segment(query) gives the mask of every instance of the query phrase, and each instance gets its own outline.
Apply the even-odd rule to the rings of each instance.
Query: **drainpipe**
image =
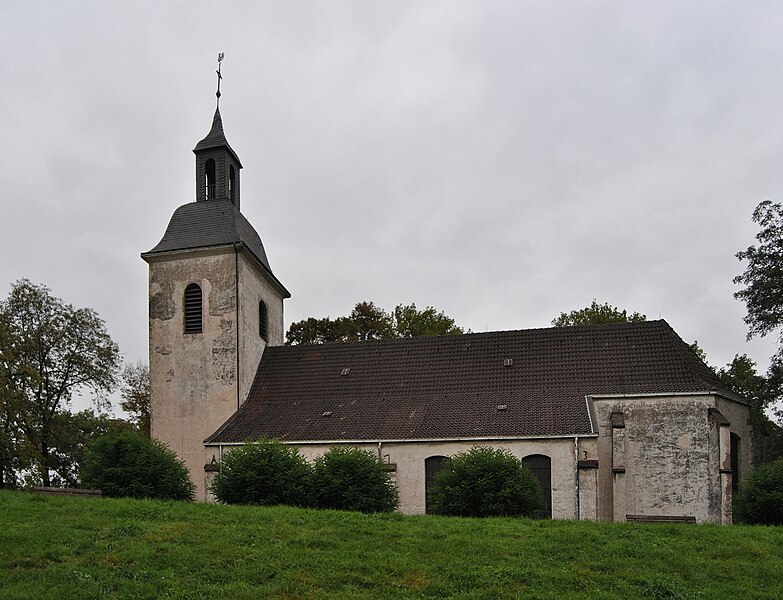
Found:
[[[378,457],[378,462],[381,463],[383,462],[382,457],[382,441],[378,440],[378,447],[377,451]]]
[[[240,328],[240,313],[238,259],[238,245],[235,241],[233,245],[235,253],[235,295],[236,317],[235,323],[236,333],[236,375],[235,373],[237,404],[237,410],[239,410],[241,402],[240,389],[241,385],[240,372],[240,336],[239,332]]]
[[[575,515],[577,520],[581,520],[580,495],[579,461],[579,440],[578,436],[574,436],[574,452],[575,486]]]

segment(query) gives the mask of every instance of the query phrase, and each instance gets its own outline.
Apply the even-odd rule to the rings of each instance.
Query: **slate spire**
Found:
[[[223,52],[218,56],[219,68],[217,72],[218,78],[218,89],[216,94],[218,105],[215,111],[211,128],[209,132],[195,147],[193,151],[196,156],[196,202],[220,199],[229,199],[238,209],[240,205],[240,189],[239,172],[242,166],[238,156],[229,144],[226,138],[219,108],[221,75],[220,70],[220,63],[223,57]]]

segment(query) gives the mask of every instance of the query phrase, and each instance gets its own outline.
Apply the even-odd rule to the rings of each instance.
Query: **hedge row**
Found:
[[[399,503],[397,489],[383,464],[379,463],[371,452],[351,447],[333,447],[311,465],[301,456],[296,448],[274,440],[264,440],[232,449],[223,456],[220,471],[213,480],[211,490],[219,501],[229,504],[287,505],[367,512],[390,512],[396,509]]]

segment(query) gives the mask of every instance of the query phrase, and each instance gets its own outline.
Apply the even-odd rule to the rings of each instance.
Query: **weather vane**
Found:
[[[221,70],[221,64],[224,57],[224,53],[220,52],[217,59],[218,61],[218,69],[216,72],[218,80],[217,83],[217,90],[216,94],[218,107],[219,105],[219,100],[221,96],[220,88],[220,84],[222,79]]]

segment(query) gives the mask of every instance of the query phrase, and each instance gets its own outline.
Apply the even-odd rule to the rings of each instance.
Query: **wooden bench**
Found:
[[[626,522],[657,523],[678,523],[695,524],[696,520],[695,516],[681,515],[638,515],[626,514]]]
[[[33,492],[42,494],[75,496],[90,497],[102,497],[102,491],[93,489],[69,488],[34,486],[33,488]]]

